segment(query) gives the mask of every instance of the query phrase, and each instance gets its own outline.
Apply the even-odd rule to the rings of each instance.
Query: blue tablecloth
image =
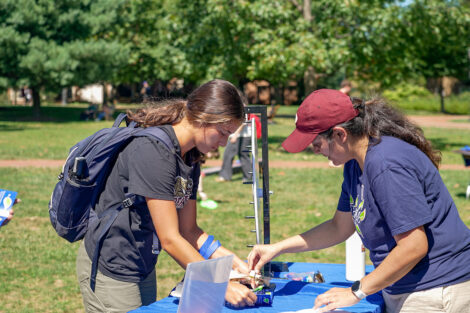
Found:
[[[288,271],[299,273],[320,271],[323,275],[325,279],[325,283],[319,284],[285,280],[273,278],[272,282],[276,284],[276,289],[274,294],[273,305],[264,307],[247,307],[243,309],[235,309],[224,307],[222,312],[225,313],[239,311],[246,311],[252,313],[269,313],[289,311],[294,311],[313,307],[316,296],[334,287],[349,287],[353,283],[345,280],[345,264],[305,263],[287,263]],[[384,303],[380,292],[369,296],[353,306],[342,309],[353,313],[379,313],[384,312]],[[179,298],[167,297],[150,305],[131,311],[133,313],[138,313],[163,312],[168,313],[177,312]],[[366,274],[374,269],[372,266],[366,266]]]

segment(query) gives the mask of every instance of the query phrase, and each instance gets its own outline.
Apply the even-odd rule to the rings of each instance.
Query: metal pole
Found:
[[[262,164],[263,196],[263,234],[264,244],[270,244],[270,200],[269,177],[269,167],[268,144],[268,127],[267,110],[267,106],[261,105],[249,105],[245,107],[245,112],[248,114],[260,114],[262,137],[261,136],[262,146]],[[270,263],[267,263],[264,268],[264,273],[270,273],[271,269]]]

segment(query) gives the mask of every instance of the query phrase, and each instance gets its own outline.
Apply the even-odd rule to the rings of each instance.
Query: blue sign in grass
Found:
[[[9,211],[10,211],[13,205],[17,195],[17,192],[8,190],[0,189],[0,227],[9,215]]]

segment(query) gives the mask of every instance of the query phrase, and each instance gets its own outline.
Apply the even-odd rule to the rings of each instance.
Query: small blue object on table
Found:
[[[239,311],[243,310],[252,313],[269,313],[289,311],[294,311],[311,308],[313,307],[315,299],[318,295],[334,287],[349,287],[353,284],[345,279],[345,264],[307,263],[295,263],[287,262],[288,271],[299,273],[320,271],[325,280],[325,283],[310,283],[273,278],[271,282],[276,284],[272,306],[247,307],[242,309],[229,308],[225,306],[221,312],[225,313]],[[381,313],[385,311],[384,306],[384,302],[380,292],[369,296],[353,306],[341,309],[353,313]],[[129,312],[136,313],[147,313],[154,312],[176,313],[178,308],[179,298],[167,297],[150,305],[139,308]],[[373,268],[369,264],[366,268],[366,273],[372,272]]]

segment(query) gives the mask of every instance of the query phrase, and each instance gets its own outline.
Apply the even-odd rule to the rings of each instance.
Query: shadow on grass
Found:
[[[457,198],[466,199],[466,193],[462,192],[460,192],[455,195]]]
[[[65,107],[47,106],[41,107],[39,116],[35,116],[32,107],[24,107],[2,106],[0,109],[0,121],[6,121],[10,122],[14,121],[23,122],[50,122],[59,123],[80,122],[80,114],[87,108],[83,107]],[[115,118],[121,111],[116,110],[114,116]],[[82,121],[86,123],[90,121]]]
[[[25,127],[19,127],[15,125],[4,125],[0,124],[0,132],[17,131],[23,131],[27,128]]]
[[[276,118],[291,119],[295,119],[295,114],[277,114],[274,119],[275,120]]]
[[[271,146],[280,146],[285,139],[287,138],[290,133],[288,134],[285,135],[287,136],[269,136],[268,140],[268,144]]]
[[[450,151],[454,150],[459,149],[470,143],[462,140],[452,140],[452,138],[449,138],[450,140],[445,139],[441,138],[434,138],[430,139],[428,138],[431,142],[434,149],[436,149],[440,151]]]

